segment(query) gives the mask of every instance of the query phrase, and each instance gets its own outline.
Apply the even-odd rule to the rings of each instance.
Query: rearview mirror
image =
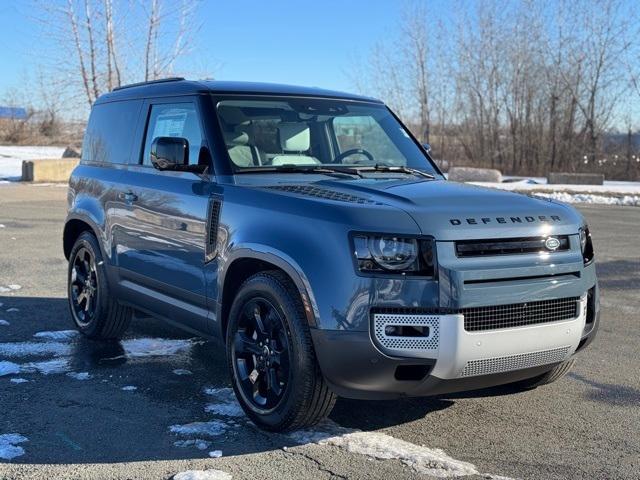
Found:
[[[159,170],[182,170],[188,165],[189,157],[189,144],[187,139],[178,137],[156,137],[151,144],[150,159],[153,166]]]
[[[429,143],[423,143],[422,145],[425,150],[427,153],[431,153],[431,147]]]

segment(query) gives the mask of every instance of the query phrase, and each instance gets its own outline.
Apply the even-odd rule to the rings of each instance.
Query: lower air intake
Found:
[[[376,340],[382,348],[388,351],[399,354],[406,351],[427,350],[435,350],[438,348],[439,336],[439,317],[432,315],[375,314],[373,316],[373,332]],[[416,331],[415,336],[411,336],[411,331]],[[412,329],[402,327],[414,327]],[[428,332],[428,334],[420,333],[422,332]]]
[[[571,346],[566,346],[548,350],[493,358],[474,360],[467,362],[460,376],[467,377],[492,374],[523,369],[561,362],[565,360],[570,352]]]

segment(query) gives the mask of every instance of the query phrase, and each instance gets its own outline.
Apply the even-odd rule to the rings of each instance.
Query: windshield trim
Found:
[[[442,179],[446,178],[430,154],[401,120],[384,102],[376,99],[367,100],[336,96],[286,94],[254,93],[220,93],[216,92],[211,94],[213,110],[218,137],[221,141],[220,151],[224,151],[225,160],[233,176],[244,173],[278,173],[277,168],[270,165],[246,167],[240,167],[231,160],[223,137],[221,119],[218,113],[218,108],[223,101],[231,100],[285,101],[292,99],[325,100],[336,100],[351,104],[382,109],[386,110],[399,125],[422,154],[427,164],[433,171],[416,167],[408,167],[430,175]],[[367,165],[342,165],[347,168],[366,167]],[[321,163],[316,166],[331,168],[333,164],[325,164]],[[390,173],[397,174],[403,172],[386,172],[378,171],[377,174]],[[281,170],[280,173],[288,173]]]

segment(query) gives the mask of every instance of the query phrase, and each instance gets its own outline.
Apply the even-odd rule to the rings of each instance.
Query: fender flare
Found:
[[[217,310],[216,314],[217,318],[221,318],[223,291],[228,267],[236,260],[249,258],[263,261],[274,265],[282,270],[292,279],[298,290],[301,296],[308,322],[311,327],[315,327],[320,324],[320,315],[317,303],[309,281],[301,267],[295,260],[285,253],[268,245],[250,243],[237,245],[232,250],[219,257],[224,260],[220,263],[218,279],[218,295]]]
[[[64,247],[64,242],[67,232],[67,227],[71,221],[77,220],[87,224],[98,240],[102,255],[105,259],[110,257],[105,256],[105,250],[103,242],[104,240],[103,228],[101,228],[99,220],[87,210],[83,209],[73,208],[68,214],[65,220],[65,225],[63,231],[63,245]]]

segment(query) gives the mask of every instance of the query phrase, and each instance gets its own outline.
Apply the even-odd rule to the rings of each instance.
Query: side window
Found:
[[[92,110],[84,137],[82,151],[82,160],[90,162],[123,164],[129,162],[134,134],[142,101],[138,100],[96,104]]]
[[[179,137],[187,139],[189,143],[189,165],[198,165],[198,159],[203,137],[197,112],[194,103],[177,103],[175,104],[162,104],[152,105],[146,132],[143,160],[143,165],[151,165],[150,158],[151,142],[157,137]]]

